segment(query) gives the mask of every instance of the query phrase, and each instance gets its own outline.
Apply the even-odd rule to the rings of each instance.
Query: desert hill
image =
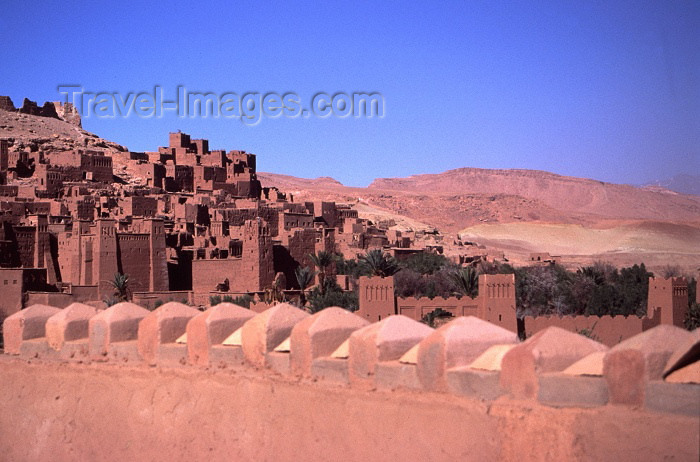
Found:
[[[648,189],[657,189],[661,188],[684,194],[700,195],[700,175],[680,174],[663,180],[658,180],[642,185],[644,187]]]
[[[499,170],[468,168],[461,168],[438,174],[415,175],[405,178],[387,178],[377,179],[369,185],[368,190],[387,190],[409,192],[436,191],[441,194],[503,194],[520,196],[537,201],[546,206],[567,214],[593,215],[600,218],[678,220],[700,220],[700,197],[680,194],[670,191],[641,189],[633,186],[609,183],[588,179],[569,177],[541,171],[515,169],[511,170]]]
[[[591,225],[604,220],[652,220],[700,223],[700,196],[679,194],[665,189],[651,189],[558,175],[549,172],[525,170],[495,170],[471,168],[462,168],[438,174],[416,175],[404,178],[378,178],[366,188],[347,187],[330,178],[305,179],[284,175],[260,173],[259,177],[265,186],[274,185],[294,193],[300,199],[316,199],[362,202],[430,224],[446,231],[458,231],[467,226],[482,223],[500,223],[534,221]]]
[[[353,203],[363,216],[376,220],[394,220],[398,225],[415,229],[437,228],[447,236],[444,240],[446,253],[459,253],[465,250],[451,245],[452,237],[459,235],[464,240],[504,251],[511,261],[517,264],[527,264],[530,252],[549,252],[553,255],[560,255],[567,266],[574,267],[601,260],[624,266],[645,261],[652,270],[658,271],[667,265],[677,265],[692,274],[700,265],[700,196],[679,194],[664,188],[634,187],[529,170],[495,170],[464,168],[437,174],[417,175],[405,178],[376,179],[368,188],[345,187],[334,180],[320,179],[311,180],[265,173],[258,174],[264,185],[281,183],[300,200],[333,200]]]
[[[330,177],[321,177],[313,179],[299,178],[294,176],[281,174],[271,173],[259,172],[258,177],[265,186],[274,186],[284,191],[293,190],[316,189],[333,188],[337,187],[344,188],[344,185],[338,181]]]
[[[79,124],[67,122],[61,119],[49,117],[43,117],[14,111],[0,110],[0,136],[9,141],[11,151],[27,150],[33,152],[43,152],[49,154],[55,151],[85,149],[110,152],[119,151],[128,151],[125,147],[104,139],[81,128]]]

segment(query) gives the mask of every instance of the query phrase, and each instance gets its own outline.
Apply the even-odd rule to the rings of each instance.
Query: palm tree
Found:
[[[586,267],[582,267],[577,270],[577,274],[581,276],[589,279],[596,285],[602,285],[605,281],[605,275],[601,269],[595,266],[590,266]]]
[[[457,287],[460,292],[473,298],[478,294],[478,273],[473,267],[466,267],[450,273],[449,274],[452,281]]]
[[[366,268],[375,276],[388,277],[397,273],[401,269],[394,258],[387,253],[385,253],[380,249],[375,249],[367,252],[364,256],[360,257],[361,263]]]
[[[108,282],[113,288],[114,295],[119,302],[126,301],[129,299],[130,292],[129,287],[129,274],[115,273],[114,278]]]
[[[300,302],[303,308],[306,303],[306,298],[305,291],[312,283],[314,279],[315,273],[311,268],[307,267],[300,267],[302,266],[296,268],[295,272],[296,278],[301,290]]]
[[[325,283],[326,271],[327,267],[331,265],[334,260],[333,255],[329,252],[323,251],[319,251],[315,254],[309,254],[309,257],[316,268],[318,268],[319,284],[321,294],[323,294],[325,290]]]

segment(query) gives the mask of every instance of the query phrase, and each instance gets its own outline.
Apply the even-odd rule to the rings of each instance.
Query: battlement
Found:
[[[101,312],[77,302],[63,309],[36,304],[4,320],[5,352],[0,373],[8,397],[0,414],[3,447],[12,448],[27,435],[36,434],[56,405],[68,406],[74,421],[92,425],[73,425],[63,418],[52,422],[56,432],[70,432],[75,444],[88,444],[93,431],[103,432],[115,411],[125,432],[116,433],[120,455],[145,456],[136,449],[149,432],[140,432],[143,412],[162,421],[181,438],[205,412],[216,412],[213,422],[219,428],[222,413],[240,418],[250,432],[262,425],[287,439],[295,421],[324,421],[320,431],[327,439],[347,434],[341,429],[359,427],[348,459],[356,459],[359,446],[367,449],[378,436],[391,437],[381,450],[393,456],[423,454],[429,459],[454,460],[465,454],[484,460],[527,458],[596,459],[614,449],[640,455],[639,460],[664,459],[697,460],[700,423],[700,331],[688,332],[673,326],[658,326],[612,348],[580,335],[551,326],[522,343],[513,332],[475,317],[460,317],[436,330],[397,314],[373,323],[340,308],[329,308],[313,315],[287,304],[278,304],[258,314],[227,302],[202,311],[172,301],[152,311],[124,301]],[[416,431],[432,433],[436,419],[456,422],[447,433],[439,431],[428,440],[410,438]],[[245,442],[223,436],[211,440],[213,445],[252,450]],[[19,426],[10,424],[23,404],[35,410]],[[301,431],[295,441],[311,441],[319,441],[319,433],[312,435]],[[265,444],[267,458],[289,453]],[[37,458],[49,457],[49,445],[37,449]],[[264,415],[271,407],[279,412],[277,419]],[[74,390],[71,380],[80,382],[80,397]],[[175,405],[179,417],[165,415]],[[604,428],[611,425],[617,429],[611,437]],[[256,434],[252,441],[267,441],[266,436]],[[127,434],[137,440],[121,445]],[[77,406],[80,399],[92,403],[87,407]],[[439,441],[441,452],[429,456]],[[328,409],[319,403],[335,403]],[[189,400],[194,389],[198,399]]]
[[[478,280],[479,294],[476,298],[464,297],[411,297],[407,298],[394,296],[394,277],[361,277],[359,281],[359,309],[357,314],[371,321],[377,321],[393,314],[403,315],[418,321],[438,309],[453,316],[474,316],[518,333],[521,338],[529,337],[549,327],[558,327],[572,332],[583,333],[609,346],[613,346],[636,335],[662,324],[682,327],[688,307],[688,286],[685,278],[649,278],[647,315],[643,317],[633,316],[595,316],[579,315],[557,316],[525,316],[518,319],[516,310],[515,279],[514,274],[480,274]]]
[[[419,322],[427,314],[439,308],[449,313],[453,316],[474,316],[513,331],[518,331],[515,304],[515,279],[513,274],[499,274],[493,275],[483,274],[478,277],[479,289],[479,294],[476,298],[464,297],[451,297],[447,299],[440,297],[403,298],[394,296],[394,282],[393,277],[361,277],[359,281],[359,309],[357,314],[371,321],[378,321],[390,315],[397,314],[407,316]]]
[[[265,367],[285,376],[307,376],[352,386],[370,381],[373,387],[439,391],[461,396],[486,397],[506,396],[523,387],[523,379],[529,383],[527,398],[551,404],[541,389],[547,380],[544,373],[563,373],[570,382],[585,376],[570,395],[565,393],[565,383],[557,392],[558,405],[566,407],[602,406],[609,403],[649,405],[645,391],[650,382],[699,383],[700,331],[691,332],[672,326],[658,326],[611,348],[583,336],[552,326],[521,343],[512,332],[475,317],[462,317],[436,330],[398,314],[373,324],[341,308],[329,308],[312,316],[294,306],[282,303],[258,314],[229,303],[223,303],[202,311],[171,301],[152,312],[126,301],[99,312],[86,305],[74,303],[63,309],[35,304],[4,320],[5,354],[54,361],[104,362],[114,360],[181,367],[192,366],[244,367],[248,364]],[[622,351],[639,353],[645,373],[640,376],[633,369],[641,366],[635,363],[609,364],[611,354]],[[513,375],[528,359],[528,351],[535,347],[545,354],[527,375]],[[636,386],[640,395],[610,395],[609,388]],[[489,385],[485,389],[474,388],[475,370]],[[577,395],[584,382],[596,383],[586,396]],[[667,412],[700,412],[700,401],[692,406]],[[55,343],[53,336],[67,336],[72,343]],[[119,329],[120,335],[110,340],[110,329]],[[498,376],[506,367],[508,380]],[[461,382],[468,379],[471,389]],[[696,384],[687,389],[700,390]],[[128,350],[128,358],[121,357]]]

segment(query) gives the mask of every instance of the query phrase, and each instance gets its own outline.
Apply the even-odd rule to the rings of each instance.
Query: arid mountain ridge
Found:
[[[564,176],[542,171],[517,169],[499,170],[472,168],[461,168],[437,174],[424,174],[401,178],[378,178],[366,188],[346,187],[331,178],[304,179],[283,175],[260,173],[262,183],[294,190],[305,198],[315,195],[352,200],[353,197],[422,221],[426,219],[435,226],[447,228],[452,231],[477,222],[535,221],[590,224],[604,220],[656,220],[699,223],[700,219],[700,196],[681,194],[660,188],[648,189],[581,178]]]
[[[644,262],[653,271],[662,272],[667,265],[678,266],[685,274],[695,274],[700,267],[700,196],[681,194],[655,186],[650,188],[616,184],[531,170],[493,170],[473,168],[462,168],[438,174],[416,175],[404,178],[383,178],[375,180],[366,188],[347,187],[330,178],[305,179],[260,172],[259,177],[264,185],[275,185],[294,194],[298,200],[320,199],[353,202],[361,215],[376,220],[393,220],[401,227],[416,229],[435,227],[445,236],[445,253],[461,253],[468,249],[451,245],[452,237],[460,236],[463,242],[471,242],[504,252],[510,261],[516,264],[528,264],[530,252],[546,252],[563,257],[561,261],[571,269],[600,260],[623,266]]]
[[[595,215],[606,218],[635,219],[690,220],[700,218],[700,197],[679,194],[666,190],[651,191],[627,185],[614,184],[588,179],[564,176],[542,171],[516,169],[510,170],[499,170],[468,168],[461,168],[438,174],[417,175],[406,178],[376,179],[368,189],[396,190],[408,192],[437,191],[441,194],[453,193],[490,194],[507,194],[520,196],[538,201],[547,206],[567,213],[576,214]]]

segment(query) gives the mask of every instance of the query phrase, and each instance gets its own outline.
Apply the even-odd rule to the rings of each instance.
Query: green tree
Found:
[[[326,273],[328,267],[332,264],[334,260],[333,255],[329,252],[323,251],[319,251],[315,254],[309,254],[312,263],[318,270],[319,282],[319,286],[322,293],[325,289],[325,285]]]
[[[641,264],[621,269],[615,285],[620,295],[621,303],[618,312],[610,314],[634,315],[641,316],[646,315],[648,291],[648,282],[653,273],[647,271],[645,266],[642,262]]]
[[[668,264],[661,270],[663,278],[679,277],[683,274],[681,274],[681,269],[679,265],[672,265]]]
[[[566,279],[568,274],[565,270],[554,265],[545,267],[537,266],[516,269],[516,300],[519,316],[528,315],[565,314],[568,310],[566,303]]]
[[[337,306],[353,312],[359,308],[358,295],[356,291],[343,291],[334,279],[326,279],[325,283],[326,287],[323,291],[318,287],[314,288],[309,295],[309,312],[315,313],[331,306]]]
[[[700,304],[696,303],[691,303],[684,319],[684,325],[687,330],[692,331],[700,327]]]
[[[401,268],[415,271],[423,275],[431,275],[445,267],[450,265],[450,261],[443,255],[426,252],[421,252],[410,256],[399,263]]]
[[[374,276],[387,277],[392,276],[397,273],[400,269],[399,265],[393,257],[379,249],[377,249],[368,251],[365,255],[360,258],[362,265]]]
[[[597,266],[580,267],[576,273],[582,277],[584,277],[588,279],[596,285],[601,285],[605,283],[606,278],[604,272]]]
[[[595,277],[589,274],[584,272],[580,269],[571,277],[569,289],[569,304],[572,314],[582,315],[587,312],[592,292],[597,285]],[[601,284],[605,281],[601,280]]]
[[[688,282],[688,298],[689,296],[688,304],[689,302],[689,307],[696,301],[698,285],[698,281],[693,277],[691,277]]]
[[[457,288],[459,292],[472,298],[478,295],[478,273],[473,267],[466,267],[453,272],[449,273],[450,278]]]
[[[250,309],[250,303],[252,302],[253,298],[251,295],[245,294],[240,296],[234,297],[226,296],[225,295],[224,300],[242,307]],[[231,298],[229,299],[231,300],[226,300],[227,297]]]
[[[113,294],[117,301],[120,302],[126,301],[130,298],[129,279],[129,274],[115,273],[114,278],[108,282],[112,286],[113,290]]]
[[[443,309],[439,307],[434,310],[428,313],[422,317],[421,322],[431,327],[436,327],[436,321],[440,319],[445,319],[453,317],[452,313]]]
[[[576,329],[576,333],[577,333],[585,337],[589,338],[598,342],[600,342],[600,340],[596,334],[594,333],[596,325],[597,325],[597,321],[593,323],[593,324],[590,328],[586,328]]]
[[[231,295],[224,295],[223,298],[219,295],[214,295],[209,297],[210,306],[215,306],[221,303],[231,303],[246,308],[250,308],[250,304],[253,299],[249,294],[245,294],[240,296],[234,297]]]
[[[300,301],[302,307],[306,306],[306,289],[312,284],[314,279],[315,273],[311,268],[307,267],[300,267],[302,266],[296,268],[295,273],[297,281],[301,290]]]

